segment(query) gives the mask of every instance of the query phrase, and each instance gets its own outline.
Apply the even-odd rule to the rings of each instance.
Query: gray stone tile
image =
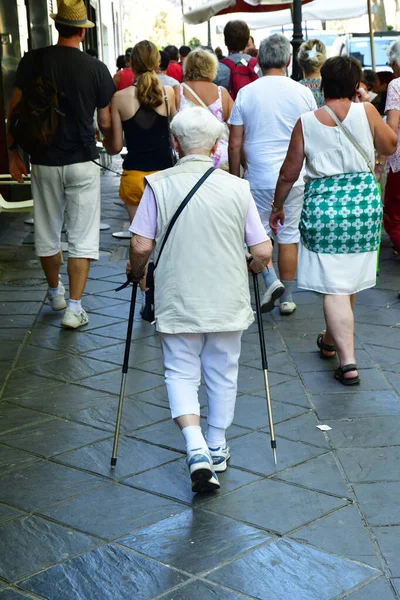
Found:
[[[332,454],[329,453],[310,460],[296,467],[292,467],[278,473],[276,477],[289,483],[294,483],[312,489],[332,494],[343,497],[349,497],[349,492],[339,469]]]
[[[387,482],[383,483],[379,482],[378,483],[358,484],[352,484],[357,498],[360,504],[361,509],[370,525],[374,526],[389,525],[400,525],[400,482]]]
[[[278,464],[276,467],[273,461],[273,455],[271,450],[269,434],[258,432],[252,432],[230,442],[231,454],[230,462],[234,466],[258,473],[264,475],[269,475],[293,465],[297,464],[323,453],[324,449],[280,438],[277,441]]]
[[[164,384],[164,377],[141,371],[134,369],[129,369],[126,380],[126,394],[129,395],[156,388]],[[111,371],[80,380],[80,385],[110,393],[118,394],[120,389],[121,379],[121,369]]]
[[[393,304],[397,302],[397,298],[392,291],[388,291],[375,288],[370,288],[372,289],[365,290],[357,294],[357,305],[370,305],[374,307],[385,307],[389,304]]]
[[[392,367],[398,367],[400,363],[400,350],[396,350],[392,348],[386,348],[381,346],[377,346],[370,344],[366,345],[366,350],[373,361],[378,365],[385,369],[390,370],[396,371],[397,369]]]
[[[32,345],[68,353],[76,354],[83,353],[116,344],[115,339],[95,335],[88,332],[59,329],[38,324],[34,328],[29,338],[29,343]]]
[[[0,576],[9,581],[14,581],[55,564],[63,561],[88,550],[98,545],[98,541],[83,534],[71,530],[36,516],[28,516],[10,521],[0,526],[0,535],[3,547],[6,551],[1,553],[0,560]],[[29,549],[35,548],[34,552],[21,552],[22,548]]]
[[[4,504],[0,503],[0,523],[2,523],[10,520],[22,515],[21,511],[15,509],[11,507]]]
[[[327,433],[334,447],[339,448],[371,447],[388,446],[400,446],[400,414],[389,416],[375,416],[367,418],[360,418],[343,420],[325,421],[333,429]]]
[[[0,436],[0,441],[12,447],[31,452],[46,458],[62,453],[106,437],[106,433],[93,428],[59,419],[52,419],[41,423],[35,424],[10,433]]]
[[[392,579],[392,581],[394,588],[396,591],[399,598],[400,598],[400,579],[398,578],[394,578],[396,579]]]
[[[235,410],[234,423],[240,426],[252,429],[259,429],[268,426],[267,406],[265,396],[244,395],[237,398]],[[298,406],[280,402],[272,401],[274,422],[277,423],[305,413],[307,409]]]
[[[4,303],[25,302],[34,302],[41,303],[45,296],[46,291],[30,289],[32,290],[17,289],[12,290],[0,290],[0,302]]]
[[[348,389],[337,381],[331,374],[324,372],[315,372],[313,373],[303,373],[303,379],[305,384],[311,394],[318,394],[323,388],[328,395],[330,393],[335,395],[348,393]],[[376,369],[363,369],[359,368],[359,375],[362,383],[358,387],[360,391],[373,391],[388,390],[390,387],[381,372]]]
[[[170,412],[167,408],[163,408],[137,401],[132,398],[126,398],[124,401],[122,422],[121,423],[121,431],[124,432],[130,431],[156,423],[170,418]],[[89,407],[83,410],[72,413],[67,413],[67,418],[82,423],[108,431],[114,431],[118,404],[118,397],[113,397],[108,400]]]
[[[268,368],[270,373],[274,373],[281,374],[292,377],[297,377],[298,373],[296,369],[291,360],[288,352],[279,352],[268,357]],[[260,351],[258,347],[258,352],[249,360],[245,361],[241,360],[240,362],[245,365],[262,370],[262,364],[260,358]]]
[[[55,385],[53,381],[47,378],[38,376],[31,373],[26,377],[26,371],[14,370],[7,382],[5,390],[1,400],[5,400],[33,391],[34,389],[39,390],[43,393],[43,390],[47,388]]]
[[[318,422],[315,416],[311,411],[307,413],[290,419],[276,425],[276,435],[280,437],[281,436],[295,441],[299,441],[327,448],[329,445],[325,438],[324,434],[317,427]]]
[[[61,381],[70,382],[74,382],[111,371],[115,369],[115,365],[110,363],[97,361],[83,356],[75,356],[67,355],[62,358],[48,363],[39,364],[29,368],[29,372],[39,376]]]
[[[150,471],[146,471],[125,480],[124,483],[155,493],[161,494],[191,504],[196,504],[206,502],[216,496],[213,494],[195,494],[192,492],[190,479],[187,465],[186,458],[181,458],[180,460],[168,463]],[[219,496],[254,482],[260,479],[258,476],[232,467],[229,467],[225,472],[218,475],[221,486],[217,496]]]
[[[286,533],[320,517],[329,512],[346,504],[346,501],[341,499],[272,480],[261,480],[220,498],[214,499],[207,503],[207,509],[263,528],[281,534]],[[271,509],[276,506],[276,510]]]
[[[94,295],[109,291],[114,290],[115,286],[112,282],[100,281],[94,280],[89,278],[85,287],[85,294],[90,294],[88,295],[94,294]]]
[[[190,583],[174,591],[162,596],[159,600],[187,600],[191,599],[212,600],[245,600],[245,596],[236,593],[232,591],[228,591],[215,585],[198,580],[195,580]]]
[[[35,319],[36,315],[32,314],[26,315],[2,315],[1,326],[4,329],[9,329],[20,328],[24,330],[29,329],[32,325]]]
[[[5,589],[7,590],[0,591],[0,600],[30,600],[34,597],[30,595],[28,596],[23,593],[18,592],[12,589]],[[36,595],[35,598],[37,598]]]
[[[369,584],[355,592],[351,593],[350,595],[346,596],[346,600],[394,600],[394,596],[392,591],[389,585],[383,577]]]
[[[191,509],[141,530],[119,540],[118,543],[127,546],[136,551],[168,565],[181,569],[192,574],[197,574],[216,567],[222,563],[270,539],[268,535],[256,529],[224,517],[218,516],[196,509]]]
[[[321,359],[318,351],[316,350],[312,352],[291,352],[291,356],[297,367],[301,373],[309,372],[328,371],[333,371],[340,365],[337,357],[330,360]],[[356,356],[357,364],[360,369],[367,369],[375,367],[370,357],[365,350],[357,349]]]
[[[130,366],[137,366],[149,360],[158,359],[162,357],[162,350],[140,342],[136,342],[131,344],[129,363]],[[124,355],[125,343],[120,343],[110,348],[105,348],[88,353],[87,356],[98,360],[105,360],[122,366],[123,359]]]
[[[387,390],[377,392],[360,391],[337,394],[318,394],[313,395],[312,400],[316,408],[317,414],[320,420],[365,417],[400,415],[400,403],[394,392]]]
[[[1,341],[0,346],[0,360],[5,361],[10,359],[14,360],[16,356],[20,346],[23,340],[5,340],[0,338]],[[2,331],[8,331],[7,329]]]
[[[357,323],[360,323],[386,326],[394,328],[399,325],[400,319],[400,315],[399,304],[383,308],[379,308],[364,312],[356,317]]]
[[[23,350],[18,360],[16,368],[19,369],[26,368],[39,363],[46,363],[54,360],[63,358],[66,355],[61,352],[44,348],[40,348],[36,346],[27,345]]]
[[[400,339],[399,332],[397,327],[391,329],[386,326],[375,325],[358,323],[355,329],[355,336],[365,345],[372,343],[372,344],[396,349],[400,349]]]
[[[310,409],[310,405],[307,398],[305,390],[299,379],[292,379],[292,380],[276,385],[271,388],[271,398],[275,401],[286,402]],[[263,386],[262,388],[252,394],[265,397],[265,390]]]
[[[106,440],[93,444],[89,445],[57,457],[57,461],[70,466],[105,476],[114,479],[118,479],[157,467],[162,464],[180,458],[181,454],[162,448],[155,446],[150,446],[144,442],[121,436],[118,449],[118,459],[116,467],[112,469],[110,467],[110,460],[112,452],[113,443],[113,439]]]
[[[186,577],[180,573],[135,554],[126,548],[110,545],[89,552],[45,571],[24,581],[19,585],[28,590],[44,596],[48,600],[115,600],[119,598],[131,598],[137,600],[149,600],[161,594],[171,588],[185,581]]]
[[[392,577],[400,577],[400,526],[394,526],[390,527],[378,527],[373,529],[373,532],[376,538],[382,553],[390,569]]]
[[[40,511],[43,515],[86,533],[106,539],[111,540],[141,528],[178,513],[185,509],[184,505],[117,483],[112,483],[103,488],[94,490],[82,496],[70,499]]]
[[[26,510],[32,510],[47,506],[104,484],[104,480],[89,474],[82,473],[64,466],[48,462],[41,462],[7,474],[0,478],[0,500]]]
[[[23,408],[4,402],[0,403],[0,434],[5,434],[6,432],[15,430],[21,427],[40,422],[44,420],[49,420],[49,416],[36,411]],[[0,443],[2,440],[1,435],[0,436]]]
[[[309,544],[322,550],[373,566],[380,569],[380,562],[364,524],[361,519],[360,515],[355,506],[347,506],[306,526],[291,534],[291,537]]]
[[[93,331],[93,334],[117,339],[118,340],[126,340],[127,330],[127,325],[126,321],[120,321],[119,323],[107,326]],[[155,334],[154,326],[144,320],[138,321],[134,320],[132,338],[134,340],[146,338]]]
[[[293,541],[283,539],[256,550],[209,575],[210,579],[261,600],[286,600],[291,597],[300,600],[331,600],[374,576],[378,572],[372,568],[331,555]]]
[[[337,451],[337,455],[342,464],[348,478],[350,482],[355,483],[386,481],[400,481],[400,446],[395,447],[379,448],[353,448],[341,449]]]
[[[85,295],[83,297],[83,303],[85,310],[92,312],[101,312],[104,308],[111,309],[112,307],[123,306],[125,303],[125,301],[116,299],[112,299],[101,296]]]
[[[384,371],[383,373],[395,390],[397,394],[400,394],[400,375],[399,373],[395,373],[388,371]]]
[[[0,445],[0,474],[4,474],[10,471],[12,471],[24,466],[31,464],[40,460],[39,458],[21,451],[13,449],[3,445]],[[2,439],[0,436],[0,442]]]

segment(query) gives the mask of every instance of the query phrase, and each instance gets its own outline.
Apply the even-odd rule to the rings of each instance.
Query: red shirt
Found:
[[[118,71],[119,77],[120,75],[119,83],[117,87],[118,91],[127,88],[133,84],[134,82],[134,76],[133,72],[131,68],[125,68]]]
[[[178,83],[183,83],[183,71],[181,66],[179,63],[171,61],[167,69],[166,74],[169,76],[174,78],[180,82]]]

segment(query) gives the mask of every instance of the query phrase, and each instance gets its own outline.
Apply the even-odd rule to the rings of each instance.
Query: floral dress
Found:
[[[303,79],[299,81],[299,83],[309,88],[313,94],[318,108],[321,108],[325,103],[323,92],[321,90],[321,78],[311,78],[309,79]]]

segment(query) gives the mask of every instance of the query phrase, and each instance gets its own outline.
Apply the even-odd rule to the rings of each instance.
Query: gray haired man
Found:
[[[246,161],[245,179],[249,181],[252,194],[255,200],[263,223],[269,235],[269,220],[277,179],[288,149],[292,131],[301,114],[317,108],[312,92],[300,84],[286,77],[286,70],[290,63],[291,46],[287,38],[280,34],[275,34],[262,41],[259,48],[259,63],[264,76],[240,90],[229,120],[231,127],[229,147],[230,173],[240,176],[241,154],[243,150]],[[280,226],[277,238],[279,251],[278,256],[279,280],[271,261],[263,273],[267,289],[262,300],[262,312],[270,312],[274,307],[276,299],[280,298],[280,314],[291,314],[296,308],[292,295],[293,283],[297,265],[297,245],[299,241],[299,232],[298,227],[303,200],[304,187],[302,174],[288,198],[284,225]]]

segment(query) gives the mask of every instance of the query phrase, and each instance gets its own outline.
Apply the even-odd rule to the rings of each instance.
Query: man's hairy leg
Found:
[[[81,300],[88,276],[90,265],[90,259],[84,258],[68,258],[68,272],[70,289],[69,298],[73,300]]]

